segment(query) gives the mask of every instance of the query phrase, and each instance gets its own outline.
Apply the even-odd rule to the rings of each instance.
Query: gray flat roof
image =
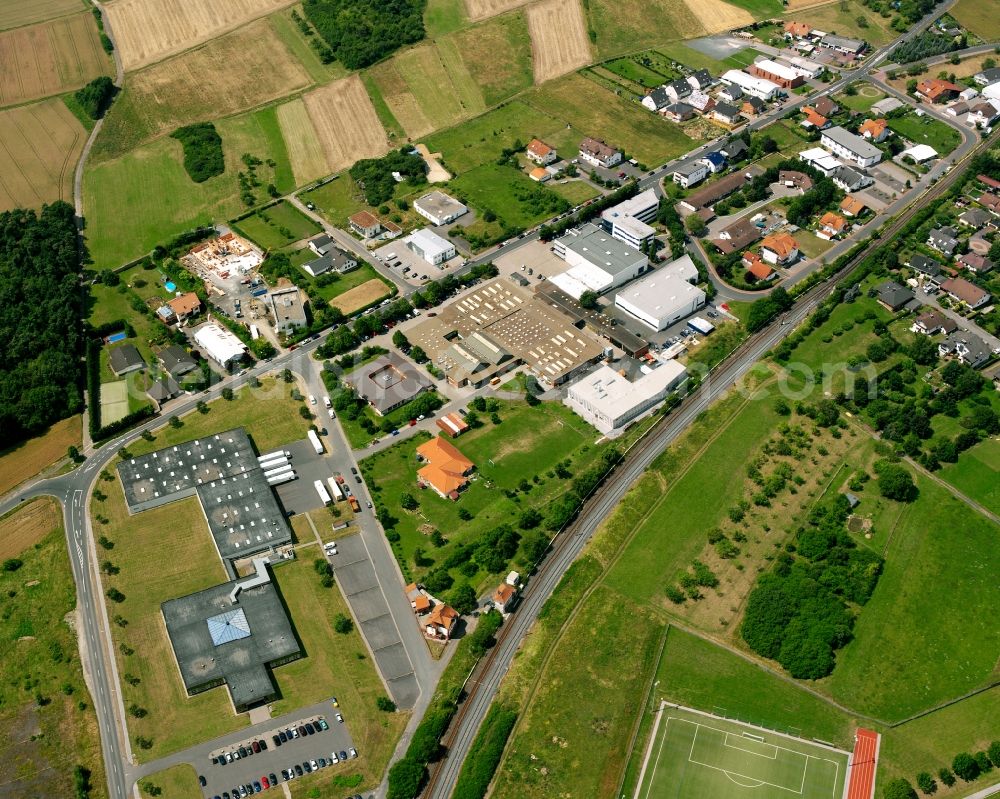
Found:
[[[882,151],[863,138],[852,133],[842,127],[836,126],[823,131],[821,135],[848,149],[860,158],[881,157]]]
[[[578,233],[565,235],[560,241],[565,247],[600,267],[604,271],[612,275],[633,268],[637,260],[642,257],[642,253],[633,247],[613,237],[601,227],[588,223],[579,229]]]
[[[438,217],[464,214],[467,210],[467,206],[444,193],[436,190],[428,193],[413,201],[414,205],[433,215]]]
[[[410,362],[394,353],[390,352],[348,374],[344,380],[381,413],[385,413],[408,401],[420,393],[433,387],[432,381],[419,372]]]
[[[235,580],[162,603],[161,610],[182,680],[188,693],[195,693],[225,683],[237,708],[245,708],[272,699],[277,693],[269,669],[270,665],[296,658],[301,654],[301,648],[280,596],[273,582],[242,590],[234,604],[230,599]]]

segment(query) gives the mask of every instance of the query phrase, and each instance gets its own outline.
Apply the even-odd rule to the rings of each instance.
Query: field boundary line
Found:
[[[747,736],[745,733],[737,737],[738,741],[745,737],[749,740],[753,740],[766,746],[770,746],[774,750],[772,755],[769,757],[763,754],[755,752],[751,749],[745,749],[737,745],[729,743],[730,736],[734,736],[735,733],[724,732],[725,736],[724,743],[725,747],[748,753],[755,756],[763,757],[767,757],[772,760],[776,760],[778,747],[772,744],[768,744],[762,736]]]
[[[636,789],[633,795],[634,799],[638,799],[654,744],[655,744],[659,730],[660,725],[663,719],[663,704],[656,710],[656,717],[650,739],[647,745],[643,761],[637,781]],[[619,790],[616,794],[620,793]]]

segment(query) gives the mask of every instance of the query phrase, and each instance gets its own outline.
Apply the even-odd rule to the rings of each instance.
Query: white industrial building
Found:
[[[429,228],[423,228],[413,232],[403,239],[405,246],[431,265],[439,265],[454,257],[456,253],[455,246]]]
[[[550,278],[559,288],[577,300],[587,290],[600,293],[624,284],[642,274],[648,265],[648,258],[636,248],[612,237],[606,230],[589,223],[554,241],[553,249],[556,255],[567,262],[569,269]]]
[[[862,168],[868,167],[878,163],[882,157],[882,152],[867,140],[850,132],[839,126],[822,131],[820,144],[832,153]]]
[[[432,191],[412,202],[414,210],[433,224],[438,226],[448,224],[466,213],[468,209],[466,205],[439,191]]]
[[[706,293],[694,284],[698,279],[698,271],[690,256],[685,256],[635,282],[618,293],[615,300],[615,305],[658,333],[702,307],[706,300]]]
[[[635,248],[640,249],[653,239],[656,232],[654,228],[637,218],[627,216],[615,220],[611,227],[611,233],[614,238]]]
[[[225,369],[230,363],[242,357],[246,352],[246,347],[243,343],[235,334],[215,324],[206,324],[199,328],[194,335],[195,344],[201,349],[208,358]]]
[[[633,382],[604,364],[569,386],[564,404],[606,436],[614,438],[621,434],[628,424],[653,409],[686,380],[687,374],[684,366],[673,360],[664,360],[657,367],[651,369]]]
[[[791,68],[804,77],[814,79],[820,77],[826,68],[824,64],[801,57],[797,56],[793,56],[782,60],[789,64]]]
[[[828,176],[843,165],[841,162],[822,148],[811,148],[799,153],[799,159]]]
[[[606,225],[610,226],[612,237],[624,242],[636,248],[640,248],[655,236],[655,230],[648,223],[655,218],[659,205],[659,199],[653,189],[648,189],[631,198],[602,212],[602,219]]]
[[[722,83],[728,86],[736,85],[745,93],[763,100],[771,100],[781,93],[782,89],[778,84],[765,79],[752,76],[740,70],[732,69],[723,74],[720,79]]]

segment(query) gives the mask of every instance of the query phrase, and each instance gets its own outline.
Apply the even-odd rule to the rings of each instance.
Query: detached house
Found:
[[[528,159],[541,166],[545,166],[554,162],[558,158],[556,150],[545,143],[538,139],[532,139],[525,151]]]
[[[677,167],[673,173],[673,182],[679,185],[683,188],[688,188],[699,183],[706,178],[708,174],[708,170],[704,163],[697,161]]]
[[[749,251],[744,253],[741,259],[742,264],[755,280],[762,281],[770,280],[776,277],[777,273],[756,253]]]
[[[967,118],[968,122],[980,128],[991,127],[1000,117],[1000,100],[996,99],[992,99],[977,103],[970,108]]]
[[[920,254],[915,254],[910,257],[907,265],[918,273],[930,279],[934,282],[940,282],[940,277],[942,273],[942,268],[940,263],[933,259]]]
[[[874,180],[869,176],[850,167],[840,166],[833,170],[830,176],[834,183],[840,188],[847,192],[854,192],[873,184]]]
[[[733,105],[724,102],[720,102],[715,105],[710,114],[712,118],[726,125],[734,125],[739,121],[740,113],[739,109]]]
[[[958,246],[957,231],[951,227],[943,227],[930,231],[927,243],[927,245],[940,252],[948,256],[952,256]]]
[[[837,113],[840,109],[840,106],[828,96],[824,95],[817,100],[814,104],[815,111],[824,117],[830,117]]]
[[[826,240],[831,240],[835,239],[841,235],[848,229],[849,225],[846,219],[832,212],[828,212],[823,215],[819,222],[819,227],[815,234],[819,237]]]
[[[939,333],[950,333],[957,329],[956,323],[938,311],[932,309],[918,316],[911,327],[911,331],[917,333],[930,336]]]
[[[949,278],[941,283],[941,288],[954,300],[963,304],[974,310],[984,306],[990,301],[991,297],[990,293],[976,285],[961,278]]]
[[[1000,216],[1000,196],[992,194],[984,193],[977,198],[977,203],[982,206],[994,216]]]
[[[715,174],[724,171],[726,167],[726,159],[720,152],[714,151],[705,154],[699,161],[705,165],[712,174]]]
[[[859,128],[858,132],[863,138],[868,139],[874,142],[880,142],[887,138],[890,132],[887,123],[886,119],[870,119],[864,121]]]
[[[935,79],[926,79],[918,83],[916,90],[919,95],[926,101],[932,103],[942,103],[955,99],[962,91],[964,88],[948,81],[934,78]]]
[[[874,288],[877,302],[888,310],[894,312],[898,311],[915,299],[913,293],[908,289],[894,281],[887,281]]]
[[[778,182],[788,188],[798,188],[804,191],[810,190],[813,186],[813,182],[810,176],[800,171],[795,171],[783,170],[779,171]]]
[[[361,211],[354,214],[349,217],[349,224],[352,231],[364,239],[375,238],[382,230],[382,225],[379,219],[368,211]],[[329,239],[328,235],[320,238],[324,238]]]
[[[688,96],[693,90],[691,85],[684,79],[678,79],[664,85],[664,88],[671,101],[675,103]]]
[[[777,233],[765,237],[761,242],[761,255],[767,263],[788,266],[798,258],[799,252],[797,243],[791,235],[786,233]]]
[[[687,76],[686,80],[693,90],[704,91],[712,86],[715,82],[708,70],[704,69],[700,69]]]
[[[964,331],[957,331],[950,333],[938,346],[939,356],[956,358],[961,362],[973,368],[978,368],[986,363],[990,358],[992,354],[988,345],[979,337]]]
[[[718,238],[712,240],[713,244],[724,254],[728,255],[734,252],[743,250],[761,238],[761,231],[745,216],[720,231]]]
[[[690,119],[695,116],[695,109],[689,104],[682,102],[677,102],[669,105],[661,109],[660,112],[665,118],[675,122],[682,122]]]
[[[1000,68],[993,68],[987,69],[975,74],[974,80],[978,85],[987,86],[1000,81]]]
[[[730,103],[734,103],[742,99],[745,95],[742,89],[737,84],[731,84],[722,89],[718,94],[719,101]]]
[[[620,163],[622,159],[622,154],[602,141],[589,137],[583,140],[579,146],[579,157],[586,162],[594,166],[609,168]]]
[[[754,117],[766,111],[767,107],[762,99],[751,96],[744,98],[741,108],[741,113],[746,117]]]
[[[830,125],[829,121],[825,116],[821,115],[812,107],[807,106],[802,109],[804,117],[800,125],[809,129],[822,130],[826,128]]]
[[[959,258],[958,262],[960,266],[978,275],[982,275],[987,273],[992,270],[993,266],[992,261],[988,257],[974,253],[966,253]]]
[[[641,104],[650,111],[657,113],[668,106],[672,103],[671,97],[667,94],[665,86],[658,86],[653,89],[642,99]]]
[[[970,208],[959,216],[958,220],[962,225],[976,229],[979,229],[991,221],[991,217],[990,213],[983,209],[977,208]]]
[[[184,321],[200,312],[202,306],[200,298],[193,292],[187,292],[169,300],[166,304],[172,311],[178,322]]]
[[[447,604],[441,603],[434,606],[424,621],[424,630],[427,637],[445,641],[450,639],[460,615]]]
[[[844,198],[840,205],[840,211],[846,217],[851,218],[859,216],[868,208],[865,202],[855,196],[849,195]]]
[[[745,157],[748,152],[748,148],[745,142],[740,137],[727,142],[720,148],[720,152],[730,161],[736,161]]]

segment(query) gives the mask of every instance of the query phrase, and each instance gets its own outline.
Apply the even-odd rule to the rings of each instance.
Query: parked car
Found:
[[[259,753],[261,750],[260,745],[260,741],[254,740],[251,744],[252,749],[254,753]]]
[[[331,705],[335,707],[338,707],[339,705],[338,701],[336,697],[332,697],[331,700]]]
[[[339,755],[341,760],[346,760],[347,758],[347,752],[343,750],[342,749],[339,753]]]
[[[304,726],[306,731],[306,735],[312,735],[317,731],[312,724],[307,722]]]
[[[205,787],[207,785],[207,781],[203,774],[198,776],[199,783],[201,787]]]
[[[261,751],[267,751],[268,747],[265,739],[261,739],[258,741],[260,748]]]
[[[350,758],[357,758],[358,756],[357,750],[353,747],[352,747],[348,750]]]
[[[278,734],[276,734],[272,736],[272,741],[276,747],[280,746],[281,744],[281,740]]]
[[[314,771],[319,769],[318,762],[314,759],[310,761],[310,765],[312,769]]]
[[[336,720],[340,723],[344,723],[344,718],[340,712],[336,712],[335,715]]]
[[[331,752],[331,754],[330,758],[331,764],[335,764],[339,763],[339,759],[336,753],[335,752]]]
[[[271,784],[266,775],[260,778],[260,782],[263,789],[267,789],[271,787]]]
[[[325,731],[329,729],[329,724],[321,717],[317,719],[316,723],[320,728],[320,729]]]

